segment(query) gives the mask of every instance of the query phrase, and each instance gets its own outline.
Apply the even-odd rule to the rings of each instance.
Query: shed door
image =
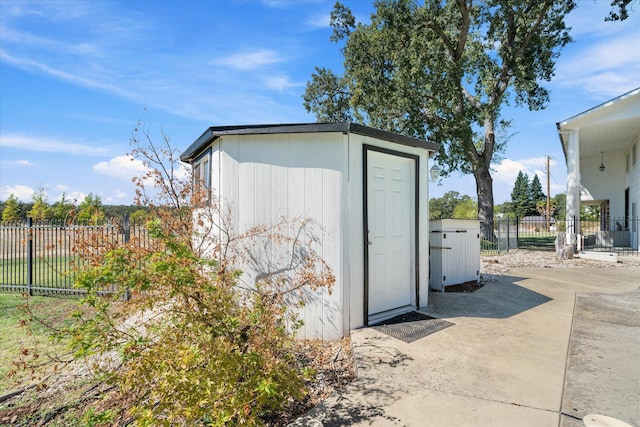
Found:
[[[404,157],[368,150],[367,155],[367,214],[368,236],[368,313],[369,316],[411,305],[412,294],[415,290],[413,276],[413,242],[415,192],[414,175],[415,159]]]

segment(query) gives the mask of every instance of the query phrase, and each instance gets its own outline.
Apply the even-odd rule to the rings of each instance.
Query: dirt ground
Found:
[[[640,267],[640,256],[619,256],[617,263],[605,261],[600,261],[580,258],[577,256],[571,259],[563,260],[559,260],[554,251],[514,251],[499,255],[481,257],[481,282],[489,282],[493,280],[493,276],[505,274],[512,268],[619,268]]]

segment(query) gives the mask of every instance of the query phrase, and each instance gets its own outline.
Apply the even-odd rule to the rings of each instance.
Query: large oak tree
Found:
[[[314,113],[319,121],[335,121],[352,120],[380,128],[430,140],[441,145],[435,160],[443,167],[445,175],[456,170],[475,175],[479,218],[484,224],[483,235],[491,236],[490,222],[493,217],[493,188],[490,167],[507,140],[499,137],[501,128],[509,124],[501,118],[501,108],[507,104],[524,105],[533,110],[543,109],[550,94],[541,84],[553,77],[556,60],[562,47],[571,41],[563,18],[576,7],[574,0],[427,0],[420,2],[409,0],[381,0],[376,2],[370,24],[356,23],[351,10],[337,2],[331,16],[334,42],[343,40],[344,74],[340,76],[325,68],[317,68],[307,85],[304,97],[305,109]]]

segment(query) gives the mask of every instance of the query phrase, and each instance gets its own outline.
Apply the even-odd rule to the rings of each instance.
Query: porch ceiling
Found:
[[[580,158],[598,156],[602,150],[605,154],[620,151],[626,151],[640,131],[640,87],[628,93],[557,124],[559,134],[566,159],[568,132],[574,130],[579,132]]]

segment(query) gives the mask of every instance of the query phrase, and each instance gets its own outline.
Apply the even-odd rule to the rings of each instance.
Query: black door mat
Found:
[[[397,316],[375,325],[371,326],[374,329],[405,342],[410,343],[455,324],[441,319],[434,318],[430,316],[414,311]]]

